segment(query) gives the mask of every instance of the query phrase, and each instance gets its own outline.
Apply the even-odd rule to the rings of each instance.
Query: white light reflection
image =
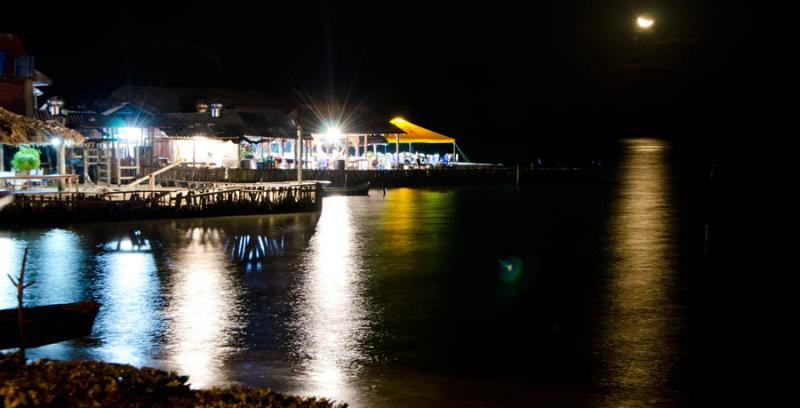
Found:
[[[98,256],[98,265],[101,270],[98,283],[101,307],[95,326],[97,337],[102,339],[102,344],[96,349],[97,357],[103,360],[139,366],[149,361],[160,326],[160,318],[158,314],[159,298],[159,280],[154,259],[151,253],[130,251],[134,246],[128,238],[104,245],[108,252]]]
[[[28,242],[7,238],[0,238],[0,274],[18,276],[25,246],[30,248],[26,266],[25,280],[37,282],[26,291],[24,300],[27,305],[36,305],[56,303],[67,303],[81,300],[82,275],[81,274],[84,258],[79,236],[72,231],[61,229],[52,229],[40,235],[36,233],[31,234],[33,239]],[[16,307],[16,291],[7,279],[3,278],[8,283],[0,288],[0,308]]]
[[[678,344],[677,335],[683,323],[672,293],[676,279],[673,261],[676,220],[671,199],[670,180],[665,157],[668,147],[664,141],[647,139],[629,141],[622,166],[622,181],[617,206],[612,213],[610,254],[612,261],[608,286],[606,310],[602,312],[603,339],[600,352],[605,368],[600,384],[611,390],[606,401],[608,406],[627,406],[637,401],[656,401],[669,397],[663,394],[669,388],[667,383],[672,364],[678,361]]]
[[[243,326],[239,296],[236,285],[226,264],[225,255],[219,248],[223,245],[218,229],[191,228],[187,233],[190,243],[175,254],[174,278],[166,312],[166,317],[169,324],[167,332],[167,358],[176,371],[190,375],[191,386],[198,388],[214,385],[223,385],[229,380],[224,370],[226,359],[237,350],[237,331]]]
[[[341,401],[353,401],[354,390],[348,378],[358,370],[360,360],[364,355],[360,347],[367,330],[367,320],[362,293],[362,274],[361,255],[358,251],[356,232],[347,197],[330,197],[325,199],[325,205],[315,233],[310,242],[311,261],[300,286],[298,309],[300,316],[296,323],[298,334],[294,352],[301,357],[306,378],[301,379],[302,384],[296,392],[302,395],[329,397]]]
[[[54,229],[49,231],[33,244],[29,258],[29,264],[33,267],[29,279],[37,282],[31,292],[37,294],[35,302],[39,304],[64,303],[79,301],[82,293],[81,271],[84,263],[82,250],[79,236],[71,231],[60,229]]]
[[[11,308],[17,306],[16,291],[4,276],[9,275],[16,277],[18,276],[22,255],[24,248],[24,242],[15,239],[4,237],[0,237],[0,273],[0,277],[6,284],[0,285],[0,309]]]

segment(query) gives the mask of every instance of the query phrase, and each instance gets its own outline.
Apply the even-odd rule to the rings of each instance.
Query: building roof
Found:
[[[154,112],[179,112],[194,111],[198,101],[218,101],[228,108],[240,110],[259,110],[264,109],[289,111],[299,104],[292,98],[283,96],[278,96],[274,93],[262,90],[250,89],[220,89],[214,88],[204,89],[169,87],[131,86],[123,86],[113,91],[108,99],[112,103],[123,103],[127,102],[144,107]]]
[[[6,110],[0,107],[0,144],[20,145],[21,144],[49,144],[53,138],[58,137],[68,142],[79,144],[84,141],[84,137],[76,131],[70,129],[51,122],[46,122],[33,118],[22,116]]]
[[[248,111],[224,110],[220,118],[213,118],[208,113],[188,112],[181,112],[165,113],[158,115],[160,119],[160,128],[169,136],[183,137],[200,136],[224,138],[236,138],[244,136],[251,136],[250,140],[256,140],[251,137],[282,138],[296,138],[296,127],[289,116],[280,112],[260,111]]]
[[[298,120],[303,127],[304,131],[313,134],[322,134],[328,132],[329,127],[338,127],[340,132],[345,135],[372,135],[403,134],[403,130],[391,123],[387,122],[386,118],[380,115],[363,108],[357,108],[349,111],[349,113],[330,116],[338,116],[331,118],[324,114],[310,110],[306,110],[301,113]]]
[[[271,138],[296,138],[296,127],[292,119],[286,114],[279,111],[250,111],[224,110],[220,118],[212,118],[209,113],[183,112],[151,113],[127,103],[117,106],[102,113],[69,111],[65,111],[67,127],[86,133],[85,130],[130,127],[153,127],[161,129],[168,137],[188,137],[201,136],[228,139],[237,139],[243,136]],[[46,121],[55,119],[45,110],[35,111],[35,118]]]
[[[405,132],[399,136],[399,142],[404,143],[455,143],[455,139],[434,131],[422,127],[414,124],[402,118],[395,118],[391,120],[392,124],[402,129]]]
[[[73,129],[90,128],[103,128],[104,122],[98,120],[99,114],[92,112],[72,111],[68,111],[64,111],[66,118],[66,126]],[[33,113],[35,118],[42,121],[49,121],[55,119],[50,113],[45,110],[38,110]]]

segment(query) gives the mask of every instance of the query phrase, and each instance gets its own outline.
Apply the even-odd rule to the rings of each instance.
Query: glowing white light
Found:
[[[119,138],[129,141],[137,141],[141,140],[142,136],[142,128],[125,127],[123,128],[119,128],[118,133]]]
[[[340,128],[336,126],[329,126],[327,129],[326,133],[324,133],[324,137],[328,142],[332,142],[338,140],[342,137],[342,134]]]
[[[651,17],[644,15],[640,15],[642,16],[637,17],[637,26],[642,29],[646,30],[651,28],[654,24],[654,19]]]
[[[52,145],[57,147],[61,145],[63,142],[64,141],[60,138],[56,137],[51,139],[51,143]]]

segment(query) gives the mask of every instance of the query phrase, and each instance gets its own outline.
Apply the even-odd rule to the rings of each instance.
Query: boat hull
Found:
[[[23,311],[25,347],[35,347],[90,335],[100,306],[96,301],[83,301],[74,303],[49,305],[45,306],[26,308]],[[0,310],[0,349],[19,347],[17,313],[17,309]]]
[[[369,183],[365,183],[357,186],[347,187],[323,187],[323,196],[342,195],[350,196],[363,195],[369,195]]]

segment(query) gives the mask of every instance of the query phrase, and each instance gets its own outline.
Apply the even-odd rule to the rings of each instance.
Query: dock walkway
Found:
[[[82,192],[53,192],[47,191],[16,194],[13,202],[0,213],[0,225],[56,224],[77,222],[118,221],[148,219],[226,216],[320,211],[322,203],[321,187],[318,182],[300,183],[245,183],[233,185],[228,184],[208,183],[200,188],[114,189],[86,189]]]

